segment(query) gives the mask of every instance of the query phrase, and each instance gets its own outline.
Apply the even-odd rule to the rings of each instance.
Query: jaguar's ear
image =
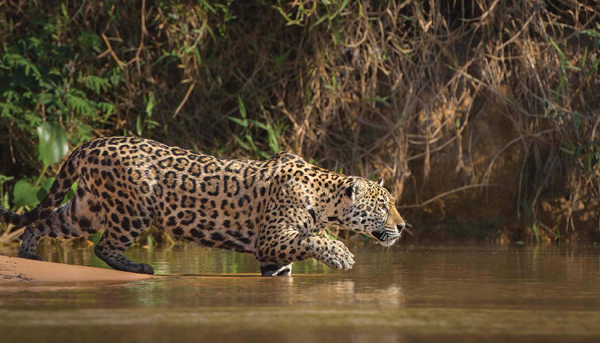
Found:
[[[345,191],[345,197],[349,200],[354,201],[360,197],[365,191],[367,186],[364,180],[360,179],[356,179],[352,186],[348,187]]]
[[[382,178],[378,183],[380,187],[383,187],[384,185],[384,179]]]

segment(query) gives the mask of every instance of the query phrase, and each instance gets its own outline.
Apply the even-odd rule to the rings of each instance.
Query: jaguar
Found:
[[[395,198],[379,183],[360,177],[342,175],[311,164],[294,153],[282,151],[263,161],[219,158],[137,137],[106,137],[93,140],[75,149],[63,164],[47,196],[29,212],[20,215],[0,206],[0,219],[17,227],[25,227],[18,256],[42,261],[35,251],[42,237],[65,238],[81,237],[103,231],[101,238],[94,248],[95,254],[110,267],[121,271],[154,274],[153,267],[144,263],[136,263],[122,254],[151,225],[177,238],[206,246],[251,254],[258,260],[262,276],[290,276],[293,262],[313,258],[336,270],[349,270],[355,262],[354,256],[342,242],[319,234],[328,226],[337,225],[371,237],[384,246],[391,246],[400,238],[406,224],[395,207]],[[63,200],[77,180],[75,195],[61,207]]]

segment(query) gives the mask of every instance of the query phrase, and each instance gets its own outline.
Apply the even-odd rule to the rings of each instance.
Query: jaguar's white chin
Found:
[[[396,238],[391,240],[385,241],[378,241],[379,244],[385,247],[389,247],[396,243],[399,240]]]
[[[372,236],[377,239],[378,243],[379,243],[383,246],[387,247],[391,246],[401,237],[401,233],[397,230],[396,229],[384,228],[384,229],[376,231],[371,232]]]

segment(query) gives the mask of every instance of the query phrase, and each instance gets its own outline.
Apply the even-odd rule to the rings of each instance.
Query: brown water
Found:
[[[313,261],[296,263],[292,278],[262,278],[257,276],[258,265],[252,257],[228,252],[189,246],[178,246],[171,248],[154,249],[132,248],[126,254],[136,261],[151,263],[159,274],[170,274],[150,280],[124,283],[44,285],[0,287],[0,342],[220,342],[240,341],[259,342],[400,342],[427,341],[596,342],[600,342],[600,248],[559,248],[435,247],[354,248],[356,265],[350,272],[334,272]],[[86,250],[59,251],[55,247],[41,254],[47,260],[94,266],[103,264]],[[2,250],[0,253],[14,255],[15,251]]]

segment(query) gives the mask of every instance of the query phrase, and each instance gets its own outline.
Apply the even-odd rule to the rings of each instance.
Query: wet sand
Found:
[[[133,281],[151,278],[152,276],[91,267],[78,266],[65,264],[30,260],[14,257],[0,256],[0,286],[4,285],[17,283],[24,284],[47,283],[84,282],[119,281]]]

